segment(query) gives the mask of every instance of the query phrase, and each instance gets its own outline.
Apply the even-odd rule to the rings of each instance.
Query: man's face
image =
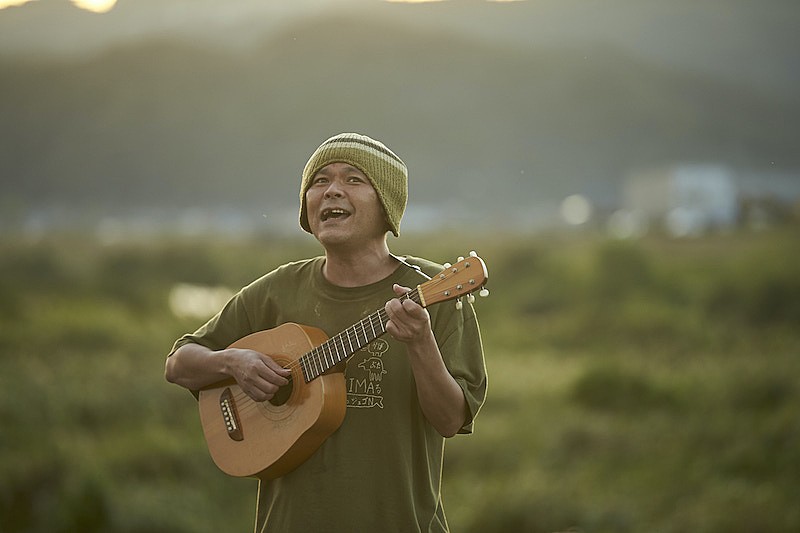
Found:
[[[378,195],[368,178],[358,169],[346,163],[331,163],[318,171],[311,179],[311,184],[306,193],[306,208],[309,225],[313,234],[325,246],[338,246],[342,245],[363,246],[374,240],[384,241],[388,227]]]

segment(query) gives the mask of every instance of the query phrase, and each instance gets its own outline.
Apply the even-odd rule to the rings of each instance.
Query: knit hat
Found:
[[[406,164],[394,153],[382,143],[369,137],[355,133],[343,133],[328,139],[317,148],[304,167],[300,192],[300,225],[306,231],[311,233],[307,215],[305,195],[311,184],[311,180],[317,172],[330,163],[339,162],[350,164],[365,174],[376,191],[382,205],[392,233],[398,237],[400,222],[407,203],[407,184],[408,176]]]

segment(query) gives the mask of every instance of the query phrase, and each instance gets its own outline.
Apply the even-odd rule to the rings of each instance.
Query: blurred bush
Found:
[[[643,531],[780,532],[800,529],[800,480],[800,388],[800,280],[796,274],[800,252],[796,230],[676,241],[655,238],[634,242],[618,242],[587,236],[507,237],[453,236],[437,241],[411,236],[392,243],[395,251],[448,262],[477,245],[489,268],[491,297],[477,302],[490,375],[489,397],[472,436],[449,440],[443,495],[453,531],[582,531],[623,533]],[[225,477],[213,465],[206,451],[192,395],[163,381],[163,363],[175,337],[198,326],[205,318],[174,316],[168,296],[179,284],[237,289],[281,262],[320,253],[313,241],[159,242],[102,246],[87,238],[66,236],[31,243],[2,239],[0,252],[0,531],[200,532],[250,530],[255,499],[255,482]]]
[[[579,405],[589,410],[608,411],[621,414],[632,413],[638,413],[649,409],[670,407],[676,405],[676,400],[670,392],[660,387],[645,376],[636,375],[630,371],[606,365],[589,367],[575,383],[571,392],[571,398]]]

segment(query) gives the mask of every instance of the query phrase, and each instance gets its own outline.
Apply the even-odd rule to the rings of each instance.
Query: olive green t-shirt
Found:
[[[444,439],[425,418],[418,402],[414,379],[403,344],[384,335],[353,354],[346,367],[347,408],[344,422],[305,463],[279,479],[260,481],[255,532],[303,533],[308,532],[439,532],[448,530],[440,493]],[[325,260],[321,257],[281,266],[240,290],[217,315],[193,334],[178,339],[173,350],[190,341],[217,350],[250,333],[292,322],[320,328],[331,337],[384,306],[393,297],[392,284],[414,287],[426,281],[418,272],[402,265],[386,279],[364,287],[344,288],[329,283],[321,273]],[[470,414],[459,433],[471,433],[474,418],[485,399],[487,380],[480,334],[473,308],[466,303],[460,311],[450,301],[429,307],[432,327],[447,368],[463,390]],[[424,260],[409,257],[407,262],[420,266],[429,276],[439,272],[442,267]]]

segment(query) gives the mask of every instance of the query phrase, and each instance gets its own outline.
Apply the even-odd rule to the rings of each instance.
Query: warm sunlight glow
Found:
[[[384,0],[385,2],[392,3],[429,3],[447,1],[445,0]],[[525,1],[523,0],[485,0],[488,2],[502,3],[503,2],[512,2]]]
[[[97,13],[105,13],[111,10],[117,2],[117,0],[71,0],[72,4],[79,8]],[[27,3],[32,0],[0,0],[0,9],[15,6],[20,6]]]
[[[393,3],[427,3],[438,2],[445,1],[443,0],[385,0],[386,2]]]
[[[116,4],[118,0],[70,0],[74,5],[82,9],[98,13],[104,13],[110,11]],[[0,9],[13,6],[20,6],[33,0],[0,0]],[[441,2],[446,0],[383,0],[389,3],[426,3]],[[497,2],[495,3],[525,1],[523,0],[485,0],[488,2]]]
[[[0,0],[0,9],[6,8],[7,7],[18,6],[22,5],[26,3],[31,0]]]
[[[205,319],[217,312],[235,294],[232,290],[222,286],[212,287],[182,283],[178,283],[169,291],[169,307],[175,315],[182,318]]]
[[[117,0],[71,0],[74,5],[82,9],[98,13],[104,13],[110,11],[115,5]]]

